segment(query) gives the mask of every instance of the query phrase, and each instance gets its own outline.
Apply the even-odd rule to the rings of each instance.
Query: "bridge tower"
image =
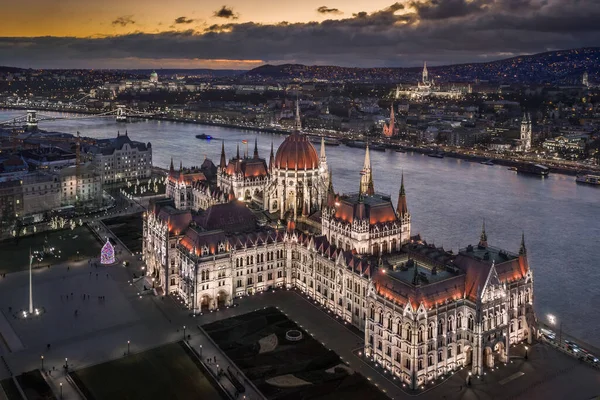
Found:
[[[119,122],[126,122],[127,120],[126,107],[123,105],[117,105],[116,121]]]
[[[38,127],[38,122],[37,115],[35,110],[28,110],[27,112],[26,121],[26,125],[28,129],[34,129]]]

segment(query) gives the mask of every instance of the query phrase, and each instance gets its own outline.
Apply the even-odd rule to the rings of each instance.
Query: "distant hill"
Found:
[[[23,69],[14,67],[0,66],[0,73],[16,73],[24,71]]]
[[[487,81],[510,83],[580,83],[583,72],[587,71],[592,81],[600,81],[600,48],[596,47],[546,52],[532,55],[519,56],[485,63],[473,63],[439,66],[428,66],[431,75],[443,81],[472,81],[476,79]],[[245,73],[244,78],[249,79],[318,79],[343,80],[415,82],[422,68],[357,68],[330,66],[309,66],[298,64],[284,64],[282,65],[263,65]]]

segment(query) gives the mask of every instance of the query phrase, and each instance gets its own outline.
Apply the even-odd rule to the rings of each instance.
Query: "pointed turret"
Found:
[[[223,169],[225,169],[227,165],[226,160],[226,158],[224,146],[224,141],[222,141],[222,147],[220,161],[220,167]]]
[[[321,139],[320,156],[321,162],[327,161],[326,160],[325,144],[325,140],[323,136]]]
[[[259,157],[258,149],[257,144],[257,138],[255,138],[255,142],[253,158],[256,159],[260,158]]]
[[[488,247],[487,239],[487,235],[485,229],[485,220],[483,220],[481,236],[480,234],[480,240],[478,246],[484,248]]]
[[[302,130],[301,120],[300,111],[299,101],[297,99],[296,103],[296,107],[295,124],[294,130],[298,132]]]
[[[238,142],[237,147],[236,159],[240,159],[239,147],[239,143]]]
[[[274,158],[273,141],[271,144],[271,149],[269,163],[269,170],[271,171],[273,168],[275,157]]]
[[[526,247],[525,244],[524,231],[522,234],[520,249],[519,251],[519,255],[524,255],[524,257],[527,253]]]
[[[428,81],[428,72],[426,62],[425,60],[422,74],[422,81],[423,83],[427,83]]]
[[[361,172],[361,181],[360,188],[361,194],[372,195],[374,194],[374,189],[372,177],[372,173],[370,157],[369,147],[367,144],[365,155],[364,163],[363,168]]]
[[[397,205],[397,209],[396,211],[399,218],[403,218],[409,216],[409,210],[408,212],[407,202],[404,184],[404,176],[402,171],[401,181],[401,185],[400,188],[398,201]]]
[[[173,175],[175,171],[174,168],[173,158],[171,157],[170,167],[169,171],[169,175]]]

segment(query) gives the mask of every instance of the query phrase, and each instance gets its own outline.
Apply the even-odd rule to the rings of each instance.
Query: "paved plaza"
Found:
[[[241,373],[198,327],[205,324],[269,306],[278,306],[286,315],[349,363],[350,367],[368,378],[390,397],[396,399],[414,397],[404,392],[389,376],[382,375],[366,360],[357,354],[363,343],[362,334],[342,323],[293,290],[259,294],[237,300],[238,306],[194,317],[170,297],[162,298],[146,295],[140,297],[138,287],[131,283],[133,271],[139,272],[139,261],[125,251],[121,258],[132,263],[128,269],[120,265],[94,268],[84,259],[33,271],[34,306],[44,308],[45,313],[32,320],[14,319],[14,312],[26,308],[28,303],[28,272],[15,272],[0,280],[0,310],[4,318],[0,325],[2,354],[8,367],[0,364],[0,379],[42,367],[40,356],[44,355],[44,369],[52,371],[46,377],[56,394],[62,382],[65,399],[81,398],[65,378],[63,367],[66,357],[69,370],[73,371],[123,357],[129,340],[131,353],[135,353],[189,337],[189,343],[204,359],[217,357],[208,367],[213,370],[230,367]],[[484,381],[473,379],[470,387],[465,386],[467,370],[461,371],[431,389],[426,389],[417,397],[421,399],[560,399],[564,398],[587,399],[600,395],[600,372],[543,344],[535,344],[529,351],[529,358],[525,360],[519,348],[511,349],[512,363],[486,375]],[[245,379],[247,399],[264,399]],[[222,387],[233,395],[235,390],[227,380],[221,380]],[[10,349],[18,340],[22,346]]]

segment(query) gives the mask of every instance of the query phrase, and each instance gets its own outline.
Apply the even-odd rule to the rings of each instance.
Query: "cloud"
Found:
[[[183,31],[170,30],[157,33],[133,33],[96,38],[50,37],[0,37],[0,65],[16,65],[28,67],[68,67],[72,65],[84,65],[88,67],[109,67],[114,60],[133,59],[139,64],[146,60],[165,60],[196,59],[200,53],[206,59],[263,60],[267,62],[291,62],[353,66],[415,66],[426,60],[432,64],[482,61],[503,58],[508,54],[527,54],[551,50],[597,46],[600,41],[600,8],[595,0],[575,0],[577,7],[564,7],[562,0],[422,0],[396,4],[374,12],[362,12],[342,19],[327,19],[320,22],[262,24],[229,20],[224,24],[216,24]]]
[[[228,19],[238,19],[239,15],[235,14],[232,8],[225,5],[223,5],[220,9],[214,12],[214,16],[216,17]]]
[[[316,11],[321,14],[335,14],[339,15],[344,13],[339,10],[340,9],[334,8],[330,8],[326,6],[319,6]]]
[[[188,19],[184,16],[182,16],[175,19],[174,24],[189,24],[195,22],[195,19]]]
[[[133,19],[133,15],[124,15],[126,16],[121,16],[112,21],[111,25],[115,26],[120,25],[118,26],[124,27],[128,25],[132,25],[136,23]]]

